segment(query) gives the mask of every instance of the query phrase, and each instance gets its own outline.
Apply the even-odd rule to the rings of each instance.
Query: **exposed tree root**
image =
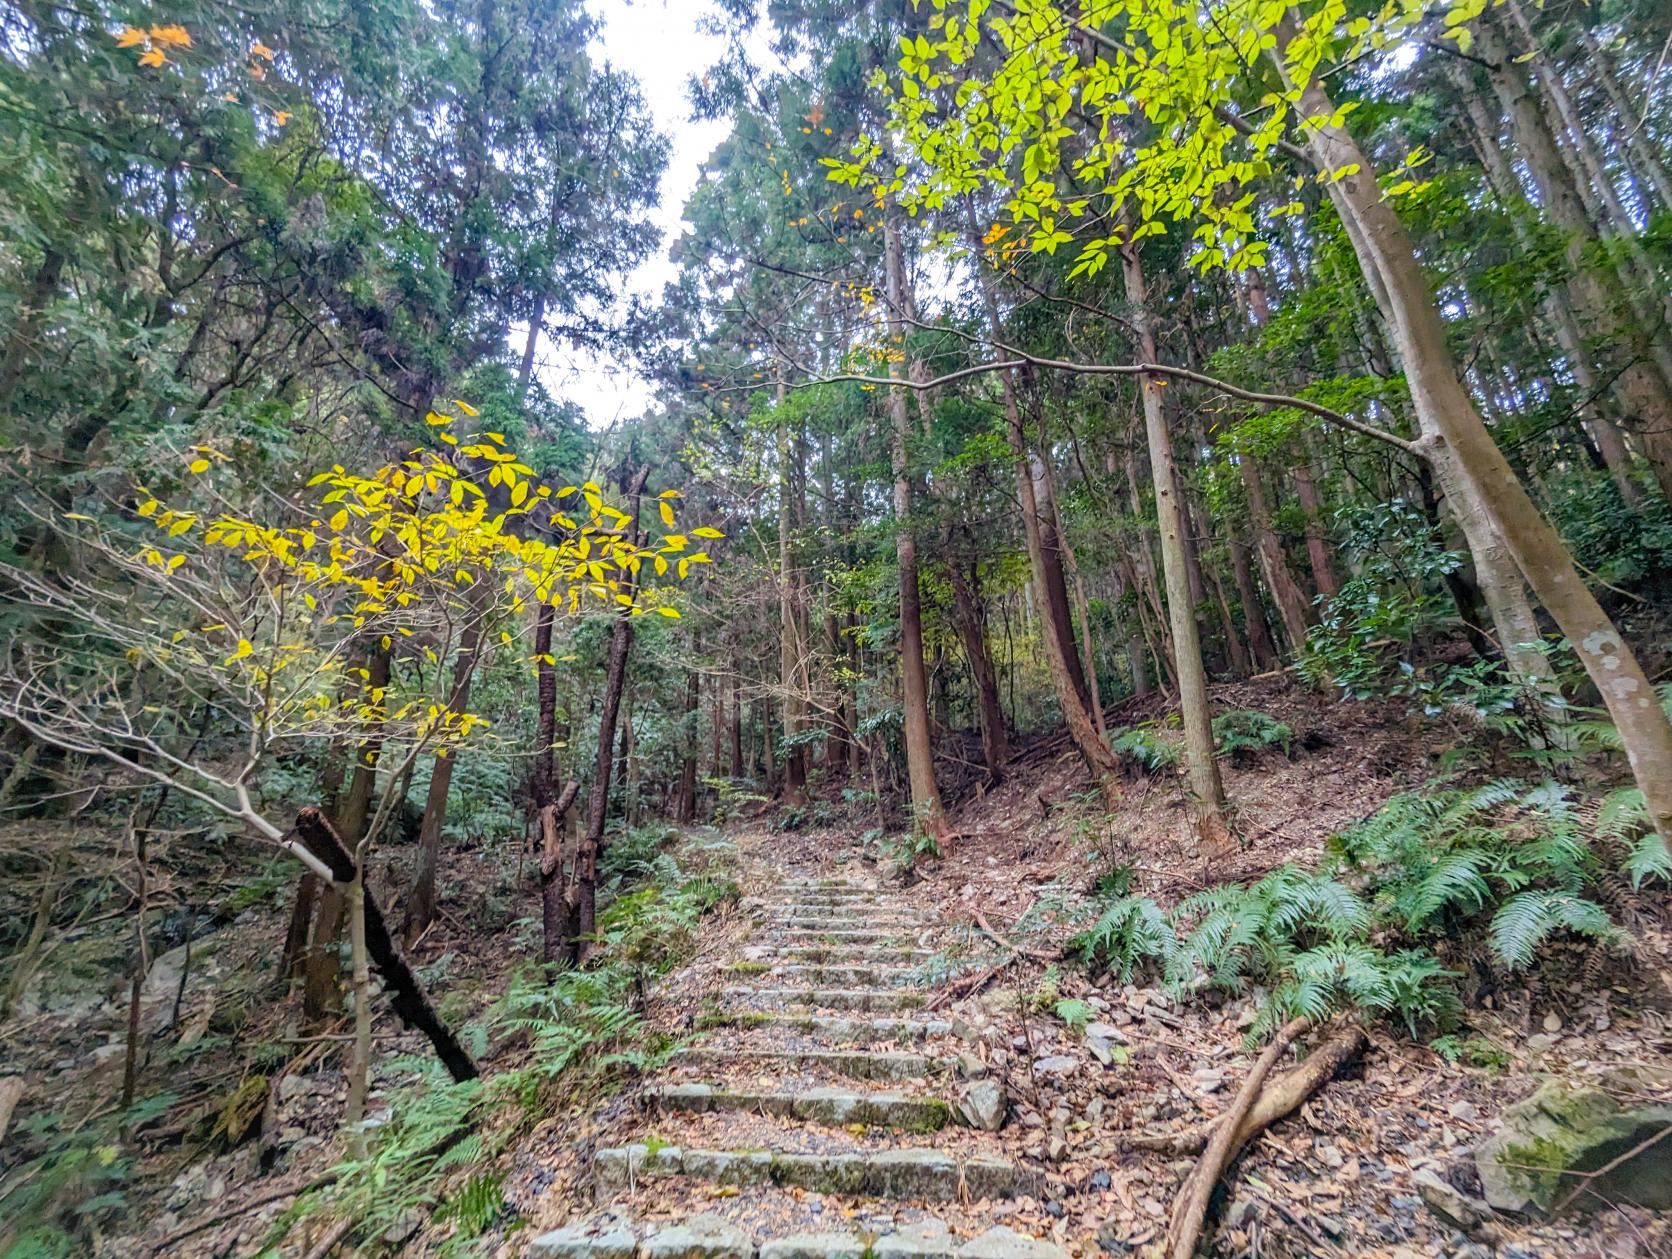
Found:
[[[1296,1019],[1285,1025],[1255,1063],[1233,1103],[1222,1116],[1192,1134],[1182,1134],[1180,1144],[1192,1138],[1205,1141],[1206,1149],[1181,1188],[1168,1236],[1169,1259],[1190,1259],[1199,1242],[1208,1205],[1219,1179],[1248,1142],[1276,1120],[1294,1111],[1360,1051],[1366,1040],[1363,1029],[1355,1024],[1340,1027],[1300,1065],[1267,1088],[1265,1083],[1273,1067],[1295,1038],[1312,1026],[1308,1019]]]
[[[1353,1025],[1340,1028],[1293,1070],[1278,1078],[1262,1091],[1241,1123],[1235,1146],[1239,1150],[1266,1128],[1295,1110],[1360,1052],[1366,1039],[1362,1028]],[[1176,1156],[1200,1153],[1223,1120],[1222,1115],[1195,1128],[1173,1133],[1129,1136],[1122,1143],[1126,1149],[1164,1153]]]

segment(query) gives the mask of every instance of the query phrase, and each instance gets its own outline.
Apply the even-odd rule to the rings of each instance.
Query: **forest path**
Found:
[[[788,881],[758,870],[768,890],[744,903],[754,926],[729,963],[732,982],[693,1022],[699,1033],[646,1089],[640,1140],[596,1150],[592,1166],[598,1213],[535,1239],[528,1253],[546,1259],[1068,1259],[1065,1250],[998,1224],[1015,1201],[1041,1192],[1039,1173],[1012,1160],[1011,1138],[965,1124],[1002,1122],[1005,1096],[994,1081],[959,1079],[985,1074],[949,1021],[929,1014],[925,965],[935,953],[936,926],[894,891],[856,880],[820,878]]]

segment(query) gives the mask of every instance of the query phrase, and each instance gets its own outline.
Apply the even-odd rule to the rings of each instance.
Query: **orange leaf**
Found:
[[[153,26],[150,31],[151,38],[156,42],[178,47],[187,48],[192,47],[192,40],[185,27],[175,24],[161,27]]]
[[[129,25],[117,38],[117,47],[124,48],[135,46],[145,42],[146,38],[145,32]]]
[[[275,53],[271,48],[258,41],[251,46],[250,51],[251,56],[263,58],[270,62],[274,60]]]
[[[277,125],[281,127],[285,126],[292,116],[290,111],[281,111],[274,111],[274,120]]]
[[[138,60],[139,66],[161,66],[168,60],[162,50],[153,48],[141,55]]]

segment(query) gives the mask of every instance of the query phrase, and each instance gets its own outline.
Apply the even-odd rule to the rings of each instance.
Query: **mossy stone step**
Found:
[[[897,989],[873,989],[761,988],[733,987],[725,990],[723,996],[729,1000],[776,1008],[804,1007],[811,1009],[874,1011],[916,1009],[924,1005],[925,997],[922,992]]]
[[[947,1125],[953,1117],[952,1107],[943,1099],[910,1097],[893,1091],[864,1093],[832,1088],[816,1088],[799,1092],[744,1090],[702,1083],[667,1085],[646,1094],[652,1104],[666,1110],[690,1113],[734,1112],[758,1113],[832,1127],[860,1124],[932,1133]]]
[[[685,1149],[676,1146],[638,1144],[596,1150],[593,1165],[595,1190],[603,1197],[660,1178],[685,1177],[721,1185],[794,1187],[813,1192],[945,1202],[958,1200],[966,1193],[970,1199],[1004,1199],[1041,1192],[1043,1177],[1006,1159],[991,1157],[958,1158],[937,1149],[910,1148],[858,1153],[805,1154],[762,1151]]]
[[[886,1041],[907,1043],[949,1035],[953,1024],[944,1020],[905,1018],[879,1018],[867,1019],[836,1016],[717,1011],[702,1015],[697,1022],[698,1030],[730,1028],[806,1034],[836,1043],[867,1043]]]
[[[674,1064],[722,1068],[737,1066],[804,1068],[820,1070],[852,1079],[891,1081],[901,1081],[948,1074],[953,1068],[953,1060],[908,1053],[847,1051],[749,1050],[694,1046],[675,1051]]]

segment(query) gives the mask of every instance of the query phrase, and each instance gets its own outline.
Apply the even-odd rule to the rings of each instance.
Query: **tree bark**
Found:
[[[1616,315],[1609,284],[1588,255],[1587,248],[1597,237],[1563,162],[1548,123],[1493,23],[1484,20],[1476,25],[1478,47],[1490,63],[1490,84],[1511,123],[1511,129],[1537,185],[1544,212],[1563,235],[1570,272],[1568,287],[1582,319],[1609,341],[1615,374],[1613,388],[1622,412],[1641,439],[1643,449],[1665,494],[1672,499],[1672,393],[1667,382],[1672,363],[1664,362],[1659,337],[1647,337]]]
[[[1245,453],[1238,458],[1239,472],[1246,494],[1256,550],[1262,571],[1280,617],[1291,652],[1298,653],[1305,648],[1309,622],[1307,601],[1294,577],[1274,528],[1262,481],[1253,457]]]
[[[322,1019],[337,1007],[340,961],[337,943],[345,905],[341,888],[334,883],[321,883],[307,952],[303,992],[303,1011],[310,1020]],[[337,831],[347,845],[357,845],[363,835],[375,794],[378,767],[384,740],[384,723],[379,714],[369,721],[355,750],[354,769],[337,815]],[[388,650],[378,646],[369,653],[366,664],[365,703],[375,704],[374,714],[381,713],[384,693],[390,681],[391,658]]]
[[[1048,597],[1037,599],[1042,618],[1041,633],[1049,675],[1071,737],[1091,773],[1108,794],[1115,791],[1120,766],[1099,732],[1090,708],[1069,621],[1059,617],[1054,600]],[[1055,551],[1047,553],[1042,532],[1042,507],[1036,494],[1028,439],[1023,423],[1014,379],[1008,371],[999,373],[1006,423],[1006,435],[1014,460],[1023,529],[1035,590],[1048,591],[1053,583],[1051,571],[1055,560],[1055,582],[1063,585],[1060,558]],[[991,337],[1002,340],[1003,326],[991,277],[977,265],[981,291]],[[981,248],[973,202],[965,199],[972,246],[979,259]],[[1066,610],[1066,596],[1059,603]]]

